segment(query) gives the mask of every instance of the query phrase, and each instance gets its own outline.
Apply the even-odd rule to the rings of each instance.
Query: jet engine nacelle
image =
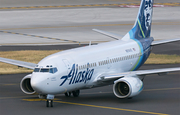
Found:
[[[114,82],[113,91],[115,95],[119,98],[127,98],[132,97],[137,95],[142,91],[143,87],[143,82],[137,77],[123,77],[125,78],[121,78],[119,79]]]
[[[30,94],[31,95],[36,93],[32,87],[31,84],[31,80],[32,74],[28,74],[30,75],[27,75],[21,80],[20,85],[21,90],[26,94]]]

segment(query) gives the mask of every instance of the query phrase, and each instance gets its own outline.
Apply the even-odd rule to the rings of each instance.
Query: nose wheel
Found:
[[[46,102],[46,107],[53,107],[53,103],[54,95],[52,95],[48,94],[46,98],[47,99]]]
[[[53,107],[53,100],[47,100],[46,103],[46,107]]]

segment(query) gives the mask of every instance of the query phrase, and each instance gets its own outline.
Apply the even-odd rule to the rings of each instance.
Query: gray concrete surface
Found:
[[[141,1],[139,0],[12,0],[14,1],[10,0],[1,0],[0,3],[0,7],[14,7],[31,6],[42,6],[57,5],[55,6],[60,5],[76,5],[93,4],[110,4],[127,3],[138,3]],[[174,2],[179,2],[179,0],[170,0],[172,1],[166,0],[155,0],[155,3],[159,3]]]
[[[13,0],[1,0],[1,4],[0,7],[15,7],[19,6],[17,7],[22,6],[38,6],[42,5],[40,6],[55,5],[79,5],[88,4],[92,4],[96,3],[97,4],[112,3],[117,3],[121,2],[122,3],[126,3],[127,1],[127,0],[50,0],[52,1],[46,0],[30,0],[32,1],[24,0],[17,0],[11,1]],[[130,0],[130,1],[128,0],[128,2],[128,3],[131,2],[139,2],[139,0]]]
[[[112,8],[106,8],[90,8],[56,9],[52,9],[30,10],[0,11],[1,18],[0,19],[0,45],[15,44],[13,45],[20,44],[63,44],[66,42],[61,41],[36,37],[6,33],[4,32],[13,32],[22,34],[35,35],[46,37],[57,38],[68,40],[73,40],[88,43],[89,41],[98,42],[110,41],[114,39],[107,37],[99,34],[92,31],[93,28],[101,29],[107,31],[113,32],[122,35],[126,34],[132,27],[136,18],[137,13],[139,8],[118,8],[120,7]],[[154,8],[153,18],[152,35],[156,39],[162,39],[179,38],[180,36],[179,29],[180,31],[180,13],[179,11],[180,7],[166,7],[162,8],[158,7],[159,8]]]

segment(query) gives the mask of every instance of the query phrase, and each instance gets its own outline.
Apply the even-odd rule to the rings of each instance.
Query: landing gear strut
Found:
[[[80,90],[76,90],[71,92],[66,92],[65,95],[66,97],[70,97],[72,93],[74,97],[78,97],[80,93]]]
[[[52,95],[48,94],[46,100],[47,98],[46,103],[46,107],[53,107],[53,103],[54,95]]]

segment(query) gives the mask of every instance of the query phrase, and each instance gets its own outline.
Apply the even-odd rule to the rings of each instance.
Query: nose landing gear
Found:
[[[46,107],[53,107],[53,103],[54,95],[50,94],[46,94],[48,95],[39,95],[39,98],[46,99]],[[70,97],[71,95],[71,93],[74,97],[78,97],[80,93],[80,90],[76,90],[71,92],[67,92],[66,91],[65,96]]]
[[[53,100],[47,100],[46,103],[46,107],[53,107]]]
[[[48,94],[46,98],[47,99],[46,102],[46,107],[53,107],[53,103],[54,95],[52,95]]]

